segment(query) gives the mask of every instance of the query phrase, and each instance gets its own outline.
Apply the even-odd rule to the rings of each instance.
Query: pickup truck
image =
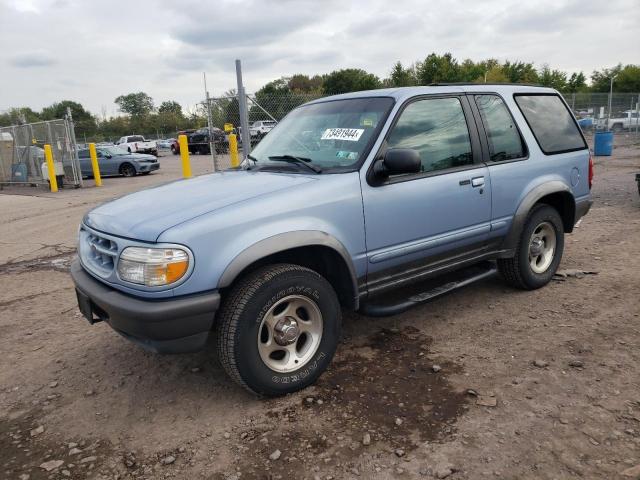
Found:
[[[640,124],[639,126],[640,119],[639,112],[635,110],[625,110],[621,115],[608,119],[604,118],[596,120],[596,126],[601,129],[605,128],[612,131],[619,132],[625,130],[631,130],[636,128],[637,125],[640,130]]]
[[[156,141],[147,141],[142,135],[133,135],[131,136],[125,136],[120,138],[115,144],[116,145],[130,153],[146,153],[151,154],[157,157],[158,155],[158,149]]]
[[[278,123],[272,120],[266,121],[257,121],[252,124],[249,129],[251,137],[263,138],[267,133],[269,133],[276,125]]]
[[[86,213],[79,228],[78,257],[70,266],[80,311],[90,324],[103,321],[122,336],[147,349],[162,353],[193,352],[207,347],[215,339],[221,365],[236,383],[257,395],[284,395],[311,385],[329,365],[339,343],[343,310],[371,317],[396,314],[498,272],[506,283],[525,292],[548,285],[562,260],[565,234],[590,210],[593,165],[586,140],[565,101],[555,89],[519,85],[473,84],[411,87],[363,91],[319,99],[294,109],[248,154],[238,168],[160,185],[106,203]],[[553,300],[539,293],[529,298],[542,305]],[[502,290],[494,287],[486,292],[488,302]],[[527,312],[521,312],[519,321],[528,322]],[[417,314],[429,316],[427,308]]]

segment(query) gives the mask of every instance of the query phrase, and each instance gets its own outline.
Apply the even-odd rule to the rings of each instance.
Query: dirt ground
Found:
[[[8,189],[0,195],[0,478],[27,480],[72,478],[283,479],[420,478],[589,479],[640,478],[640,404],[640,200],[632,173],[640,171],[640,142],[618,136],[614,156],[597,158],[593,209],[567,238],[562,268],[598,273],[564,277],[535,292],[514,291],[495,277],[393,318],[373,319],[353,314],[344,317],[344,336],[332,366],[313,387],[283,399],[256,399],[229,381],[218,364],[212,347],[201,354],[163,357],[145,352],[116,334],[106,324],[89,325],[78,312],[68,266],[73,254],[77,226],[85,211],[102,201],[179,176],[179,160],[163,156],[161,173],[135,179],[107,179],[101,189],[66,190],[56,195],[30,189]],[[194,157],[194,174],[209,170],[206,157]]]

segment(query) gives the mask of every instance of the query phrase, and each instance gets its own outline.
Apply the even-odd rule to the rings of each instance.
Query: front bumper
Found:
[[[71,264],[71,273],[77,292],[79,304],[90,305],[90,323],[105,321],[117,332],[146,349],[159,353],[185,353],[201,350],[206,344],[215,316],[220,304],[220,295],[216,292],[159,300],[142,299],[125,294],[97,280],[86,272],[77,259]]]
[[[156,162],[154,163],[139,163],[139,171],[142,172],[149,172],[157,170],[160,168],[160,164]]]

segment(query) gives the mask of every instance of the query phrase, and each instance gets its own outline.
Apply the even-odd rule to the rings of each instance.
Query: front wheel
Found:
[[[120,166],[119,173],[122,175],[126,177],[132,177],[136,175],[136,171],[134,166],[128,163],[126,163]]]
[[[511,258],[498,260],[498,270],[507,282],[518,288],[529,290],[540,288],[548,283],[556,272],[562,257],[564,246],[564,228],[562,220],[556,209],[546,204],[538,204],[530,213],[525,224],[515,252],[515,256]]]
[[[277,396],[300,390],[314,383],[330,363],[337,347],[341,325],[341,312],[336,293],[330,284],[316,272],[300,266],[289,264],[278,264],[261,268],[242,279],[229,293],[219,313],[218,352],[221,363],[228,374],[240,385],[255,394],[269,396]]]

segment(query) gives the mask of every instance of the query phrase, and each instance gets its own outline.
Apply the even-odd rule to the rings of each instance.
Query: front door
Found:
[[[422,162],[421,172],[391,177],[382,182],[368,182],[363,171],[362,183],[368,263],[367,279],[370,293],[389,286],[456,258],[467,257],[482,253],[490,229],[491,207],[491,184],[488,169],[482,162],[480,147],[471,112],[465,96],[420,97],[405,105],[386,137],[386,148],[410,148],[418,151]]]

